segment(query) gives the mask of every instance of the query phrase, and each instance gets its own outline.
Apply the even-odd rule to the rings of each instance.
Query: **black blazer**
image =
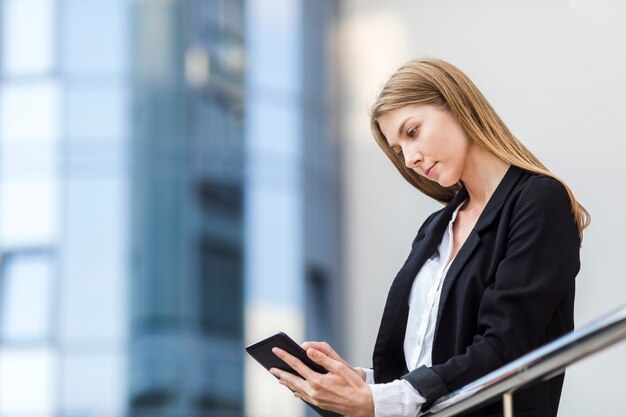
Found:
[[[573,329],[573,316],[575,279],[580,267],[579,255],[580,241],[567,192],[561,183],[550,177],[539,175],[511,166],[496,189],[449,269],[443,284],[434,336],[431,367],[424,366],[408,372],[403,350],[403,344],[409,307],[408,298],[415,275],[438,246],[453,212],[467,197],[467,192],[463,187],[448,205],[428,217],[415,238],[410,255],[393,282],[389,292],[373,354],[375,383],[383,383],[402,378],[411,383],[428,402],[422,407],[425,411],[437,398],[461,387]],[[557,412],[563,380],[562,375],[517,392],[514,396],[515,415],[519,417],[555,417]],[[502,403],[498,401],[485,406],[479,406],[462,415],[473,416],[502,416]]]

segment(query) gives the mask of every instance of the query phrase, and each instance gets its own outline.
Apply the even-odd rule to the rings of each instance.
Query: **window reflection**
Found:
[[[0,264],[0,337],[3,343],[38,343],[45,342],[51,335],[52,267],[50,256],[46,251],[23,251],[5,253]]]
[[[0,416],[26,416],[49,417],[54,416],[55,392],[56,359],[52,349],[43,347],[18,349],[14,348],[0,348]]]
[[[58,140],[60,134],[61,118],[59,103],[60,98],[58,86],[50,80],[23,83],[11,82],[4,84],[0,97],[0,140],[6,143],[17,142],[21,143],[28,142],[49,142]]]
[[[5,180],[0,182],[0,243],[5,247],[15,247],[50,244],[56,240],[58,221],[58,185],[56,179],[44,178]]]
[[[148,2],[133,2],[133,40],[132,66],[137,78],[132,87],[132,107],[135,111],[131,124],[132,168],[132,213],[133,287],[132,348],[130,366],[130,408],[134,415],[172,414],[177,410],[220,416],[237,416],[243,413],[243,133],[243,1]]]
[[[5,75],[12,76],[45,73],[52,69],[55,38],[53,23],[53,0],[2,0],[4,18],[1,25],[2,57],[3,71]]]

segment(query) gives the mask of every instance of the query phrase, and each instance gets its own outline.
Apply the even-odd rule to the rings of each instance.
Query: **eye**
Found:
[[[413,138],[417,135],[418,127],[413,127],[407,131],[407,136],[411,138]]]

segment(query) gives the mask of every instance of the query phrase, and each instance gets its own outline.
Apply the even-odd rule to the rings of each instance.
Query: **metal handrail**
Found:
[[[494,398],[499,395],[503,395],[504,416],[512,416],[512,393],[516,390],[538,380],[544,381],[558,375],[569,365],[583,359],[626,339],[626,304],[617,310],[592,322],[549,343],[488,374],[465,386],[444,396],[435,402],[429,411],[421,413],[417,417],[425,416],[442,417],[453,416],[472,407]]]

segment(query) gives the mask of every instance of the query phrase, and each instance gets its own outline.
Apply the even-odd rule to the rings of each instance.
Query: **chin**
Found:
[[[437,181],[437,183],[442,187],[446,188],[454,186],[459,183],[460,179],[461,178],[456,179],[452,178],[453,179],[448,178],[444,178]]]
[[[454,185],[454,182],[450,182],[450,181],[445,179],[441,179],[436,181],[440,186],[446,188],[452,186],[450,185]]]

